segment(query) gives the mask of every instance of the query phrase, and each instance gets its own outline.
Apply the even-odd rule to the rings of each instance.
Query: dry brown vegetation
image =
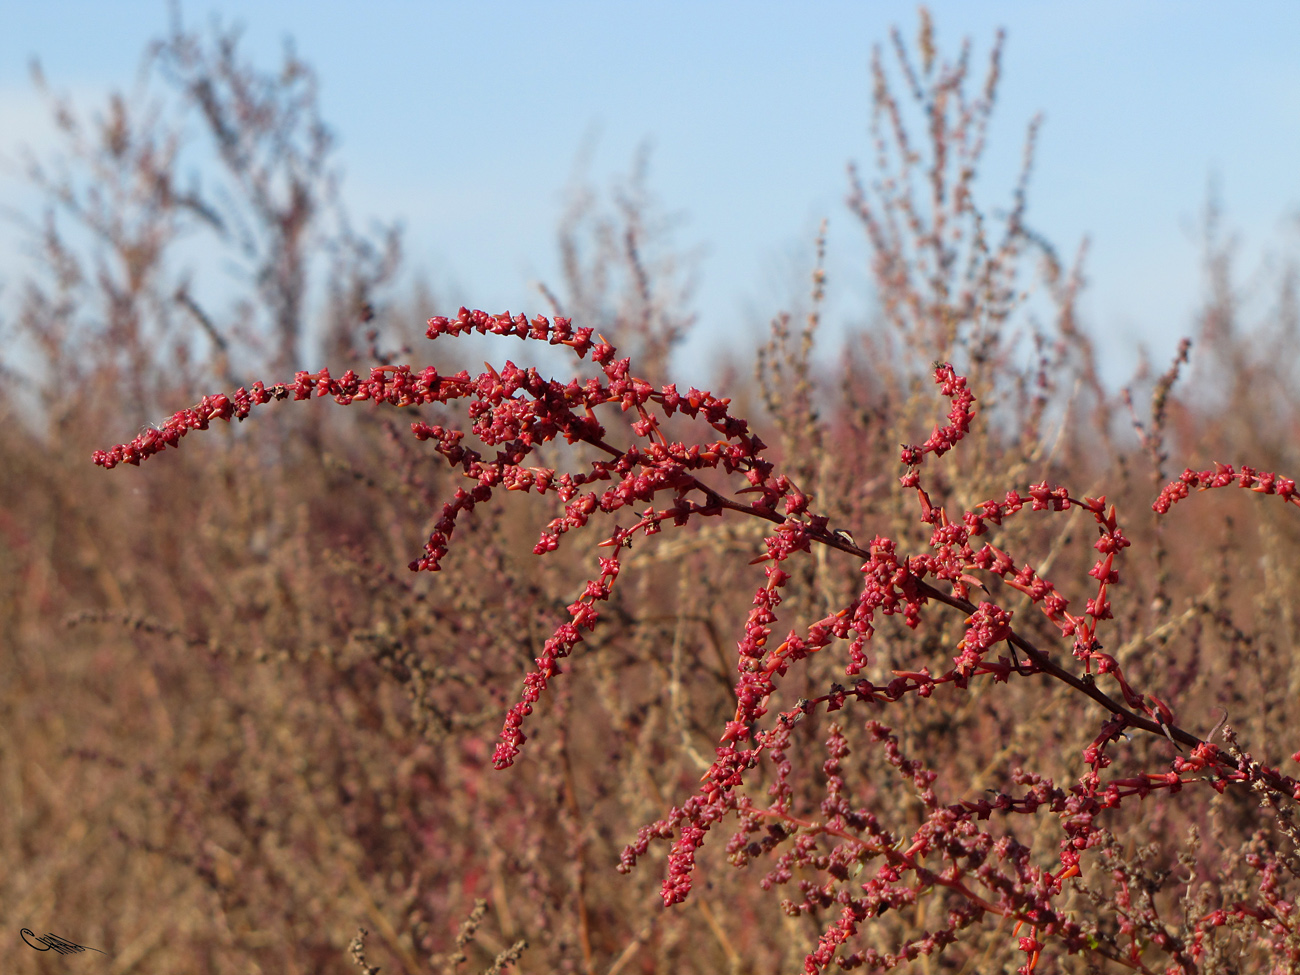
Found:
[[[44,260],[25,291],[3,389],[0,455],[0,917],[103,950],[104,956],[43,955],[6,936],[0,962],[6,972],[345,972],[377,964],[384,972],[798,972],[839,909],[818,903],[814,870],[764,891],[770,857],[734,869],[720,833],[706,842],[690,899],[661,907],[662,848],[627,875],[613,869],[637,830],[692,794],[735,707],[736,644],[761,576],[762,523],[712,518],[637,544],[600,622],[535,709],[523,757],[504,773],[491,770],[492,745],[523,676],[589,575],[599,537],[576,534],[544,559],[529,550],[559,504],[519,494],[465,516],[441,574],[407,572],[459,475],[406,431],[415,411],[286,404],[133,469],[99,471],[89,455],[211,390],[289,374],[309,335],[320,335],[339,371],[394,361],[403,341],[445,373],[454,345],[408,338],[423,326],[391,284],[401,251],[394,233],[357,234],[341,211],[309,68],[295,60],[271,75],[243,63],[233,36],[195,37],[177,29],[155,49],[159,103],[117,99],[89,121],[56,102],[69,156],[33,172],[51,207],[31,238]],[[916,52],[877,55],[877,159],[854,179],[850,201],[874,248],[879,322],[848,343],[835,374],[811,357],[825,276],[815,273],[806,309],[777,316],[748,397],[765,412],[750,418],[833,527],[927,551],[913,492],[899,485],[898,444],[920,441],[946,409],[928,381],[931,361],[951,360],[969,379],[980,406],[968,441],[927,470],[932,500],[957,512],[1043,480],[1115,502],[1130,540],[1104,641],[1132,684],[1160,695],[1186,730],[1206,739],[1224,712],[1242,750],[1293,775],[1300,720],[1296,609],[1300,514],[1277,500],[1224,491],[1190,499],[1159,520],[1150,505],[1169,477],[1219,461],[1300,473],[1296,277],[1285,273],[1262,321],[1243,322],[1230,245],[1207,231],[1205,301],[1185,368],[1138,377],[1126,402],[1102,386],[1076,303],[1082,275],[1026,228],[1024,184],[1005,219],[995,222],[974,202],[975,176],[997,84],[996,62],[973,97],[966,56],[945,62],[925,21]],[[1049,938],[1038,971],[1118,971],[1140,943],[1139,971],[1300,971],[1297,850],[1285,800],[1191,782],[1101,818],[1112,839],[1091,852],[1057,903],[1089,931],[1098,951],[1070,956]],[[1041,677],[952,688],[882,711],[850,700],[841,713],[808,713],[791,736],[793,807],[816,819],[826,788],[824,743],[836,725],[851,748],[842,770],[851,801],[903,836],[925,820],[919,795],[868,746],[867,718],[887,720],[905,754],[925,759],[943,803],[1010,791],[1016,767],[1071,785],[1105,714],[1068,686]],[[608,217],[576,212],[565,237],[567,278],[548,300],[626,349],[657,383],[686,327],[677,265],[647,258],[655,224],[636,185]],[[1093,592],[1093,522],[1079,508],[1009,521],[996,540],[1080,602]],[[950,667],[963,616],[934,606],[920,631],[880,621],[865,676]],[[821,546],[792,567],[783,626],[806,627],[861,587],[860,560]],[[917,972],[1007,972],[1027,962],[1010,920],[984,916],[944,950],[903,966]],[[227,310],[205,306],[177,256],[180,240],[200,232],[247,266],[246,290]],[[849,946],[891,952],[945,925],[953,896],[933,892],[869,922]],[[180,186],[175,111],[204,120],[213,151],[209,186]],[[791,672],[774,713],[844,681],[844,656],[831,647]],[[1068,665],[1070,647],[1026,599],[990,577],[989,596],[1016,613],[1018,631]],[[1137,732],[1113,746],[1114,775],[1167,770],[1175,749],[1163,736]],[[1062,820],[1050,815],[999,822],[1046,869],[1056,864]],[[330,282],[314,322],[307,299],[317,278]],[[747,788],[760,799],[774,772],[761,767]],[[419,419],[451,423],[452,411],[423,407]],[[1261,892],[1261,863],[1275,866],[1272,891]],[[1215,909],[1232,915],[1222,927],[1201,923]],[[1272,904],[1265,920],[1236,909]]]

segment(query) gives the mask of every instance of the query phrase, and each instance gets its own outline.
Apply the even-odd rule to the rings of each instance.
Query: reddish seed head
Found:
[[[802,557],[848,536],[815,510],[816,499],[762,456],[766,444],[730,415],[729,400],[692,388],[683,396],[673,385],[656,390],[632,373],[629,359],[617,359],[614,346],[565,320],[463,310],[428,322],[429,338],[475,332],[567,345],[579,359],[590,355],[602,378],[545,381],[534,369],[488,365],[477,377],[382,365],[365,380],[350,370],[337,380],[326,370],[297,373],[293,382],[207,397],[129,443],[95,453],[97,465],[138,464],[214,420],[244,419],[255,405],[332,396],[341,404],[370,401],[399,408],[466,401],[469,424],[463,431],[415,420],[409,428],[467,482],[443,506],[413,571],[439,571],[462,518],[497,490],[557,492],[564,511],[547,525],[532,551],[555,552],[568,532],[618,517],[599,547],[598,570],[567,606],[568,617],[546,641],[509,709],[492,760],[505,769],[517,759],[527,739],[522,728],[568,656],[600,624],[598,605],[609,600],[635,537],[686,525],[698,516],[745,513],[766,523],[764,578],[757,583],[742,638],[735,645],[735,706],[696,793],[662,822],[643,828],[617,867],[625,873],[655,838],[672,842],[662,894],[665,905],[687,899],[693,883],[696,854],[714,825],[737,811],[758,823],[746,775],[767,757],[773,760],[771,822],[785,822],[789,828],[759,841],[743,836],[726,845],[729,853],[755,859],[798,834],[788,858],[763,881],[769,886],[791,880],[794,868],[826,871],[842,885],[851,876],[850,865],[883,858],[875,877],[860,886],[867,898],[854,898],[851,885],[804,890],[823,905],[840,904],[805,966],[811,972],[828,965],[861,924],[889,909],[915,904],[928,888],[942,885],[952,906],[949,926],[891,954],[858,953],[891,968],[957,938],[957,932],[986,913],[1035,920],[1032,933],[1018,942],[1032,971],[1048,941],[1087,951],[1086,939],[1058,913],[1061,881],[1079,872],[1080,854],[1107,842],[1099,811],[1131,808],[1148,795],[1170,795],[1203,780],[1218,792],[1249,780],[1208,742],[1176,757],[1164,771],[1118,777],[1112,769],[1110,744],[1128,729],[1156,720],[1166,733],[1174,726],[1174,710],[1155,696],[1131,687],[1115,658],[1101,652],[1098,632],[1111,616],[1110,589],[1119,584],[1123,553],[1131,546],[1104,497],[1074,500],[1065,488],[1045,482],[951,513],[941,502],[950,492],[934,490],[935,502],[920,478],[928,454],[940,457],[970,435],[976,403],[964,379],[947,364],[935,367],[935,382],[951,403],[944,423],[923,444],[902,447],[901,484],[914,491],[920,520],[929,527],[929,551],[900,556],[893,540],[876,536],[860,569],[860,584],[848,605],[836,608],[778,644],[770,639]],[[832,855],[790,820],[790,728],[819,706],[851,717],[856,707],[916,706],[920,701],[1029,676],[1079,673],[1115,689],[1128,709],[1084,748],[1085,774],[1068,791],[1019,770],[1011,776],[1017,787],[992,798],[953,798],[940,801],[939,772],[904,751],[897,736],[875,719],[866,724],[872,744],[913,790],[924,813],[911,835],[888,837],[866,812],[856,809],[842,771],[854,760],[837,729],[822,768],[827,790],[821,809]],[[997,541],[1006,522],[1026,508],[1046,515],[1080,506],[1097,524],[1096,594],[1086,600],[1086,616],[1069,615],[1066,600],[1028,564],[1018,564],[1007,550],[971,539],[988,536]],[[856,676],[870,666],[867,647],[881,616],[899,616],[918,629],[939,599],[967,609],[951,668],[896,670],[883,686]],[[1011,663],[1012,612],[1002,607],[1009,589],[1025,594],[1067,636],[1075,636],[1073,673],[1040,656]],[[1186,498],[1190,492],[1234,485],[1296,504],[1295,481],[1251,468],[1188,471],[1161,491],[1157,511]],[[1034,866],[1034,858],[1010,836],[985,832],[1000,816],[1033,815],[1043,809],[1059,816],[1063,835],[1060,874]],[[842,653],[852,686],[833,684],[774,719],[767,713],[798,664],[813,654]],[[542,443],[585,443],[599,458],[568,472],[536,466],[532,455]],[[659,422],[684,413],[709,434],[694,443],[668,443]],[[624,446],[597,418],[627,411],[637,442]],[[1300,799],[1300,783],[1260,766],[1261,783]],[[967,875],[931,872],[938,852],[951,861],[983,865]],[[977,589],[994,592],[972,609],[964,600]],[[975,892],[988,880],[989,900]]]

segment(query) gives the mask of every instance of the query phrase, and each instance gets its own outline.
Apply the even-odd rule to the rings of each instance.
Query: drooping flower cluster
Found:
[[[1279,496],[1285,502],[1300,505],[1300,496],[1296,490],[1296,481],[1274,473],[1257,471],[1247,465],[1237,470],[1231,465],[1216,463],[1215,470],[1195,471],[1189,468],[1176,480],[1166,486],[1153,504],[1153,510],[1161,514],[1167,513],[1174,504],[1187,498],[1192,490],[1205,491],[1235,484],[1239,487],[1259,493]]]
[[[1219,792],[1237,782],[1267,794],[1300,799],[1300,783],[1269,767],[1221,750],[1179,728],[1170,705],[1131,686],[1114,657],[1102,652],[1096,630],[1112,617],[1110,590],[1120,582],[1118,559],[1130,545],[1105,497],[1076,499],[1063,487],[1040,482],[951,517],[922,486],[923,463],[956,447],[971,431],[976,401],[965,380],[946,364],[936,367],[935,381],[952,403],[946,419],[923,444],[903,447],[901,483],[916,492],[921,521],[930,527],[929,552],[907,556],[882,535],[860,549],[812,508],[815,501],[762,456],[767,445],[729,412],[729,399],[643,382],[607,341],[565,320],[461,310],[457,317],[429,320],[429,339],[475,332],[564,345],[600,366],[601,377],[560,382],[514,364],[442,377],[434,367],[382,366],[368,375],[299,372],[293,382],[210,396],[131,441],[93,455],[99,465],[138,464],[217,420],[245,419],[254,407],[274,400],[323,398],[406,408],[468,400],[468,430],[414,421],[410,430],[470,482],[448,500],[412,570],[438,571],[454,538],[459,517],[504,490],[557,494],[564,511],[543,529],[533,551],[540,556],[558,549],[565,535],[604,517],[613,521],[597,568],[543,648],[506,718],[493,759],[496,768],[511,766],[526,741],[524,724],[574,649],[596,625],[620,575],[622,552],[634,538],[688,525],[694,517],[736,512],[772,524],[757,562],[766,563],[737,647],[736,705],[697,791],[657,822],[644,826],[622,855],[619,870],[631,870],[656,839],[671,843],[662,901],[677,904],[690,896],[698,852],[713,827],[734,814],[741,826],[726,849],[741,864],[789,845],[763,884],[785,884],[799,867],[826,871],[825,885],[804,884],[802,903],[786,902],[793,913],[842,905],[804,966],[810,974],[824,969],[868,920],[914,903],[924,891],[939,885],[958,897],[944,927],[889,954],[866,949],[837,957],[841,967],[889,968],[939,950],[987,913],[1028,925],[1023,972],[1032,971],[1049,938],[1071,952],[1092,951],[1142,970],[1138,940],[1149,932],[1134,920],[1127,957],[1098,945],[1056,905],[1065,880],[1079,874],[1081,858],[1109,840],[1097,816],[1154,793],[1206,781]],[[1012,777],[1021,794],[941,802],[934,770],[904,754],[892,729],[874,718],[868,724],[871,742],[917,795],[926,815],[910,835],[896,834],[851,801],[840,773],[849,745],[836,729],[831,734],[822,822],[800,819],[791,807],[789,745],[792,728],[820,705],[837,712],[853,700],[879,707],[931,696],[937,686],[1046,674],[1094,700],[1106,716],[1083,756],[1088,770],[1068,789],[1024,771]],[[1053,583],[983,537],[1027,508],[1033,513],[1085,509],[1098,526],[1095,593],[1077,615]],[[861,588],[847,604],[772,646],[791,561],[817,544],[860,557]],[[880,686],[863,676],[879,613],[918,628],[934,602],[962,611],[966,626],[947,670],[897,670]],[[1013,613],[990,599],[971,604],[968,590],[991,576],[1024,595],[1073,643],[1076,672],[1057,663],[1014,630]],[[845,640],[845,683],[764,721],[792,665]],[[1107,779],[1108,746],[1130,729],[1152,732],[1193,750],[1163,771]],[[1010,833],[999,837],[979,824],[1000,816],[1037,814],[1042,809],[1058,817],[1064,832],[1057,868],[1039,868]],[[1299,504],[1291,479],[1220,465],[1216,472],[1187,472],[1163,491],[1155,509],[1162,512],[1191,491],[1234,483]],[[601,458],[566,471],[532,462],[539,446],[559,439],[595,449]],[[761,809],[745,790],[747,775],[766,759],[777,771],[770,805]],[[632,415],[630,444],[612,439],[596,410],[614,408]],[[668,421],[679,414],[711,430],[697,442],[668,441]],[[700,480],[706,470],[731,477],[736,486],[720,488]],[[847,879],[878,859],[875,873],[854,887]],[[1101,675],[1117,684],[1121,699],[1112,699],[1097,684]],[[818,836],[834,844],[829,856],[817,850]],[[1197,943],[1169,948],[1195,954]],[[1220,923],[1213,914],[1197,930]]]
[[[213,420],[246,419],[253,406],[291,398],[296,401],[330,396],[343,405],[361,402],[407,407],[469,399],[470,434],[497,453],[491,458],[464,443],[466,432],[418,421],[411,426],[415,438],[427,442],[474,485],[454,491],[412,569],[438,571],[461,514],[489,501],[496,489],[557,493],[565,512],[546,527],[533,551],[539,555],[557,549],[564,533],[584,527],[594,514],[611,515],[638,504],[648,504],[627,528],[616,527],[603,544],[613,550],[600,561],[600,572],[568,608],[570,617],[546,643],[536,669],[526,677],[521,697],[508,714],[493,762],[499,767],[510,766],[526,739],[521,726],[553,676],[560,672],[559,663],[598,621],[597,602],[608,599],[619,571],[621,551],[637,533],[656,534],[665,523],[679,528],[695,515],[714,515],[729,507],[779,521],[776,509],[784,499],[788,512],[807,506],[786,477],[771,477],[772,465],[759,456],[766,445],[728,412],[728,401],[693,388],[682,394],[673,384],[657,389],[630,374],[629,359],[616,359],[614,347],[566,319],[500,315],[462,309],[456,318],[431,318],[426,335],[431,339],[474,331],[569,346],[580,359],[589,355],[602,369],[605,380],[557,382],[510,362],[472,377],[466,372],[442,377],[433,366],[416,373],[406,365],[376,367],[365,380],[350,370],[335,380],[326,368],[317,373],[298,372],[293,382],[210,396],[127,443],[94,454],[94,462],[109,469],[121,463],[136,464],[180,442],[191,430],[207,430]],[[562,471],[526,463],[539,445],[558,439],[591,445],[609,456],[581,470]],[[638,415],[631,428],[645,442],[617,448],[607,443],[594,409],[611,405]],[[677,414],[701,419],[723,437],[689,445],[669,442],[660,431],[661,421]],[[745,504],[726,499],[697,479],[695,473],[717,469],[744,476],[757,499]],[[582,490],[603,481],[613,484],[604,491]],[[656,507],[655,500],[666,492],[670,499]]]

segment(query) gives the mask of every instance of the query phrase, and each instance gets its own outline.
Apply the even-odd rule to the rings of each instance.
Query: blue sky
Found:
[[[914,34],[916,5],[892,2],[421,3],[239,2],[181,5],[186,21],[201,24],[214,9],[245,26],[248,50],[265,66],[276,64],[285,36],[320,73],[324,114],[340,138],[346,197],[355,216],[403,220],[412,263],[464,301],[490,309],[545,310],[529,282],[558,280],[556,226],[583,142],[595,144],[586,173],[600,187],[627,170],[639,144],[652,145],[650,186],[668,210],[683,215],[676,242],[704,249],[696,305],[702,321],[681,362],[692,379],[713,348],[752,344],[751,332],[801,288],[790,268],[807,263],[818,221],[830,219],[833,319],[863,318],[868,312],[865,247],[844,203],[846,162],[870,160],[868,59],[894,23]],[[997,26],[1008,30],[1003,82],[984,182],[986,207],[1003,206],[1030,116],[1045,114],[1030,200],[1030,223],[1067,253],[1091,238],[1085,321],[1103,346],[1108,379],[1120,383],[1132,366],[1139,340],[1165,361],[1189,325],[1200,291],[1197,227],[1210,176],[1218,178],[1228,226],[1243,239],[1243,269],[1252,270],[1266,253],[1295,253],[1300,195],[1300,3],[1094,2],[941,2],[931,4],[942,50],[951,51],[969,34],[981,66]],[[92,105],[112,86],[130,86],[145,43],[168,23],[164,2],[0,2],[0,158],[13,159],[18,144],[46,145],[49,135],[26,72],[29,58],[39,57],[54,88]],[[31,199],[11,175],[0,173],[0,203],[22,206]],[[11,227],[0,229],[5,280],[16,278]]]

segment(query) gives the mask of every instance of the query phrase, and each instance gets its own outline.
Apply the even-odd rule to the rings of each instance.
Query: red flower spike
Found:
[[[463,513],[493,498],[494,490],[556,492],[563,507],[533,547],[538,556],[556,550],[568,533],[605,518],[621,520],[598,545],[598,569],[568,606],[568,617],[546,641],[505,720],[492,760],[497,769],[512,765],[527,741],[523,724],[588,632],[601,624],[598,605],[612,597],[624,550],[635,540],[704,516],[738,512],[770,522],[760,562],[766,564],[736,649],[735,705],[696,792],[663,820],[644,827],[620,857],[619,871],[630,871],[655,839],[671,843],[662,895],[665,904],[681,903],[691,892],[697,853],[713,827],[734,812],[743,825],[726,850],[739,861],[790,846],[764,884],[789,883],[796,869],[829,870],[831,881],[803,888],[809,904],[839,904],[804,966],[811,973],[833,964],[893,969],[938,949],[987,914],[1031,925],[1019,944],[1033,972],[1049,942],[1068,952],[1094,951],[1079,925],[1058,911],[1064,881],[1081,873],[1081,858],[1107,841],[1098,814],[1203,783],[1218,791],[1242,784],[1300,798],[1300,783],[1246,757],[1239,761],[1204,741],[1163,770],[1113,778],[1110,745],[1129,730],[1157,727],[1177,745],[1174,710],[1159,698],[1135,689],[1097,641],[1129,543],[1105,497],[1073,499],[1065,488],[1043,482],[952,514],[932,501],[920,478],[926,455],[942,456],[969,435],[976,405],[966,381],[948,365],[936,366],[935,381],[951,405],[924,444],[902,447],[903,485],[916,491],[920,517],[930,529],[928,550],[904,556],[892,540],[878,536],[866,547],[857,594],[802,631],[778,628],[785,588],[815,543],[858,551],[851,538],[814,510],[815,499],[763,459],[764,443],[711,392],[650,387],[606,340],[566,320],[461,310],[455,318],[429,319],[429,339],[475,332],[568,346],[579,360],[591,354],[597,377],[560,383],[509,362],[474,376],[381,365],[363,379],[355,373],[299,372],[291,382],[209,396],[132,441],[94,454],[102,467],[139,463],[217,420],[244,419],[258,405],[333,397],[341,406],[365,401],[404,408],[466,401],[469,423],[463,431],[415,420],[410,432],[468,481],[444,505],[414,570],[438,571]],[[1099,698],[1101,679],[1119,686],[1123,703],[1100,697],[1114,713],[1084,750],[1085,772],[1068,790],[1017,768],[1010,777],[1015,789],[942,803],[934,787],[938,772],[904,752],[897,735],[874,718],[866,726],[871,743],[920,798],[921,823],[895,836],[852,803],[842,776],[849,741],[832,729],[822,770],[828,788],[817,824],[794,818],[788,749],[792,725],[821,706],[844,719],[857,704],[877,712],[897,702],[1042,673]],[[1025,508],[1048,514],[1082,507],[1098,525],[1095,594],[1076,617],[1055,585],[993,543],[982,542]],[[880,616],[898,616],[915,629],[936,600],[964,609],[967,621],[948,670],[903,663],[882,686],[860,677]],[[965,598],[991,576],[1024,595],[1075,645],[1069,672],[1030,646],[1030,659],[993,653],[1003,642],[1028,647],[1014,631],[1012,613],[988,598],[972,608]],[[836,957],[863,924],[887,911],[907,908],[940,886],[949,905],[949,925],[889,952],[868,949]],[[1196,491],[1234,485],[1300,505],[1293,481],[1275,474],[1217,464],[1213,471],[1187,471],[1163,490],[1155,508],[1164,510]],[[775,716],[767,712],[798,662],[836,646],[846,640],[845,680]],[[1037,867],[1027,848],[984,825],[1046,810],[1061,818],[1060,868]],[[586,443],[599,459],[566,471],[531,465],[533,451],[551,442]],[[1194,937],[1229,921],[1271,922],[1279,908],[1233,905],[1196,923]],[[690,444],[667,442],[659,422],[680,413],[707,426],[707,435]],[[760,808],[745,786],[747,773],[766,757],[772,761],[771,806]],[[599,421],[611,408],[631,412],[632,445],[618,443]],[[1119,878],[1119,931],[1139,950],[1126,877]],[[869,858],[880,863],[873,877],[857,885],[844,883]],[[1253,853],[1245,861],[1270,883],[1266,858]],[[761,821],[777,832],[754,838]]]

